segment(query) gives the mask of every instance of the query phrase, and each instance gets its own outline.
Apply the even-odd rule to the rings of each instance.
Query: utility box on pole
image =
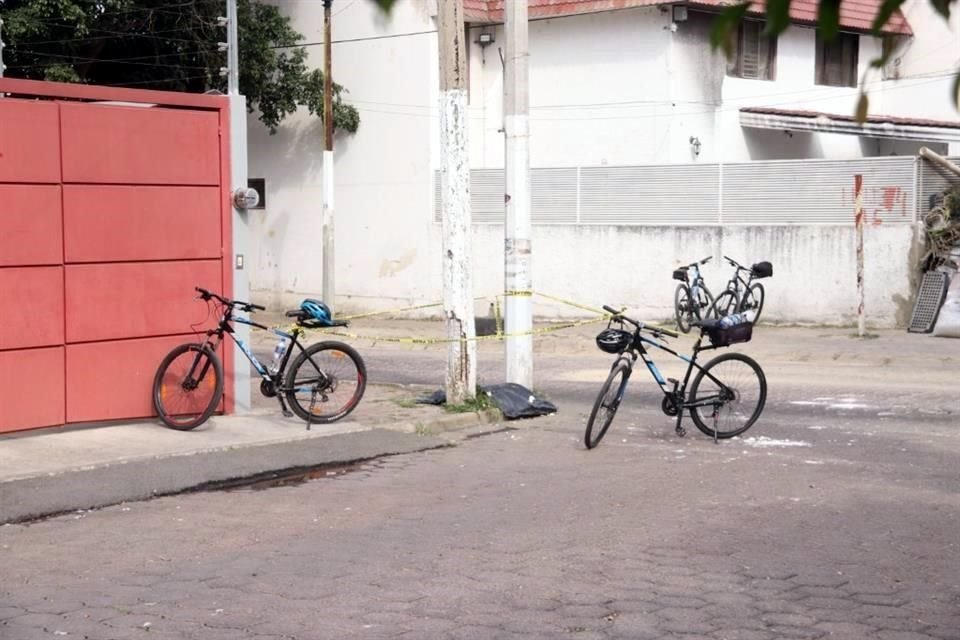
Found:
[[[470,182],[467,119],[468,105],[466,85],[465,36],[463,17],[463,0],[443,0],[438,3],[438,30],[440,77],[440,160],[443,249],[443,308],[449,342],[445,385],[447,404],[462,404],[465,399],[475,395],[476,381],[476,358],[475,325],[472,295]]]
[[[504,85],[505,172],[505,334],[506,380],[533,389],[532,292],[531,261],[532,257],[530,165],[529,158],[528,0],[507,0],[504,7],[506,43]]]

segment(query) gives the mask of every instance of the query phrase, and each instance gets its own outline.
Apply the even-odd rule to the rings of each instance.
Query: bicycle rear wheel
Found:
[[[290,407],[301,419],[313,423],[332,423],[345,417],[357,406],[365,391],[366,379],[365,365],[359,354],[350,346],[336,341],[326,341],[312,345],[303,351],[292,364],[285,382],[285,394]]]
[[[603,385],[593,407],[587,423],[584,439],[585,446],[589,449],[596,447],[609,428],[621,402],[631,371],[630,365],[621,359],[614,366]]]
[[[764,305],[765,293],[762,283],[753,283],[746,291],[740,304],[740,311],[743,312],[752,310],[754,315],[753,320],[754,325],[758,323]]]
[[[209,419],[219,405],[223,392],[223,371],[219,358],[210,348],[198,343],[190,343],[177,346],[162,361],[156,373],[153,384],[153,397],[154,407],[161,421],[170,428],[184,431],[194,429]]]
[[[720,319],[728,315],[735,313],[739,303],[737,293],[731,290],[726,290],[719,294],[713,302],[707,314],[707,318],[711,318]]]
[[[695,378],[688,399],[688,404],[703,403],[704,406],[690,406],[691,417],[700,431],[712,438],[716,429],[716,437],[721,439],[730,438],[743,433],[755,423],[764,408],[767,388],[764,372],[752,358],[740,353],[728,353],[719,356],[708,362]]]
[[[678,329],[684,333],[688,333],[690,329],[691,312],[695,301],[691,299],[691,292],[687,285],[681,284],[677,286],[675,293],[675,317]]]

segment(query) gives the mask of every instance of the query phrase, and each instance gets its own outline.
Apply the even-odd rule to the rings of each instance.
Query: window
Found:
[[[265,178],[250,178],[248,181],[248,188],[254,189],[259,194],[259,204],[251,209],[265,209],[266,205]]]
[[[746,20],[741,23],[737,35],[734,55],[728,60],[727,75],[741,78],[765,80],[775,80],[776,39],[762,35],[766,24],[760,21]]]
[[[818,31],[816,35],[816,74],[815,83],[819,85],[846,87],[857,87],[858,52],[859,46],[859,35],[847,33],[838,33],[832,42],[825,42]]]

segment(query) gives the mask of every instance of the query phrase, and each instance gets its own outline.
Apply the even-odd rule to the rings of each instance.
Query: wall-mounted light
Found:
[[[701,149],[702,144],[699,138],[695,136],[691,136],[689,139],[689,143],[691,147],[694,157],[698,157],[700,155]]]
[[[244,210],[256,207],[259,203],[259,195],[255,189],[249,188],[239,188],[234,191],[233,198],[234,206],[239,209]]]
[[[477,37],[476,44],[480,45],[481,47],[485,47],[495,42],[494,34],[487,32],[480,32]]]
[[[687,6],[683,5],[672,5],[672,21],[675,23],[684,22],[688,20],[688,11]]]

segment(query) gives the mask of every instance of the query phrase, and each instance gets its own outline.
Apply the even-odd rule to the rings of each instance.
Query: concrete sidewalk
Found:
[[[162,495],[243,478],[252,478],[280,471],[342,463],[445,446],[464,436],[484,431],[499,418],[499,412],[449,414],[442,407],[414,404],[415,399],[435,389],[428,387],[370,384],[359,407],[344,421],[329,425],[313,425],[309,431],[301,420],[282,417],[276,403],[247,415],[216,416],[193,431],[183,432],[165,428],[156,420],[130,423],[53,428],[0,436],[0,523],[24,520],[62,512],[86,509]]]
[[[346,422],[315,426],[309,432],[298,419],[281,417],[274,401],[262,405],[251,415],[216,417],[192,433],[164,429],[158,421],[41,430],[0,436],[0,523],[142,499],[241,478],[249,478],[284,470],[349,462],[391,454],[445,446],[469,434],[497,429],[497,414],[450,414],[440,407],[417,405],[412,402],[435,387],[370,384],[360,405]],[[798,380],[833,381],[839,386],[871,385],[876,387],[930,390],[953,398],[960,383],[960,341],[890,330],[874,331],[872,339],[858,339],[851,328],[759,327],[752,342],[733,347],[754,357],[765,369],[768,380],[791,384]],[[406,357],[422,358],[424,369],[436,370],[446,348],[442,343],[427,345],[385,341],[383,337],[442,337],[445,329],[441,321],[382,320],[359,320],[347,330],[354,336],[345,339],[365,354],[407,351]],[[593,339],[602,322],[545,334],[535,339],[535,351],[543,364],[538,375],[542,379],[553,361],[566,371],[589,370],[590,384],[599,385],[610,358],[596,349]],[[502,359],[502,343],[483,341],[479,349],[481,362]],[[274,337],[261,333],[252,340],[258,351],[271,348]],[[686,353],[694,340],[692,334],[670,342],[672,347]],[[318,332],[310,340],[323,338]]]

